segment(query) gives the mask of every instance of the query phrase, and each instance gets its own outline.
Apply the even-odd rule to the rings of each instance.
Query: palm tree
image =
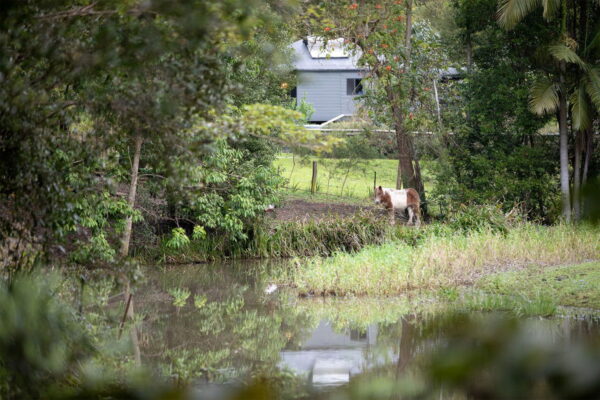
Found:
[[[563,216],[567,222],[571,220],[571,204],[568,147],[568,113],[571,113],[572,127],[578,134],[578,140],[582,132],[590,128],[594,110],[600,108],[600,70],[592,64],[597,58],[600,47],[600,30],[596,29],[591,36],[589,30],[591,16],[587,12],[593,8],[591,2],[600,3],[598,0],[584,0],[580,3],[563,0],[499,0],[498,20],[501,26],[511,29],[531,12],[539,7],[543,7],[543,16],[548,21],[552,21],[558,13],[561,17],[560,26],[560,41],[549,46],[543,50],[557,65],[556,71],[538,80],[532,89],[530,108],[536,113],[557,112],[560,136],[560,177],[563,206]],[[579,218],[580,210],[578,196],[581,180],[581,155],[582,147],[578,141],[574,179],[574,189],[576,196],[574,203],[575,218]],[[573,18],[569,32],[567,32],[567,17],[578,15],[581,19]],[[577,49],[581,49],[579,55]],[[588,62],[583,60],[593,60]]]
[[[574,219],[578,220],[581,215],[581,206],[579,196],[582,181],[587,173],[582,174],[583,137],[586,131],[588,141],[592,139],[590,132],[594,115],[597,109],[600,109],[600,68],[583,59],[596,58],[598,51],[597,44],[593,42],[583,50],[580,56],[571,48],[563,44],[556,44],[548,47],[547,51],[551,57],[559,63],[565,65],[571,73],[567,76],[563,85],[554,81],[549,77],[545,77],[537,81],[532,89],[530,105],[531,110],[538,114],[558,111],[563,118],[561,108],[570,112],[572,129],[576,132],[575,151],[575,163],[573,171],[573,187],[574,191],[573,206]],[[566,120],[561,127],[561,189],[563,181],[563,157],[568,158],[566,147],[563,138],[563,133],[566,129]],[[586,157],[589,161],[591,148],[587,145]],[[567,164],[567,185],[568,189],[568,162]],[[595,35],[600,37],[600,31]],[[565,92],[561,97],[561,90]],[[568,104],[563,103],[568,99]]]

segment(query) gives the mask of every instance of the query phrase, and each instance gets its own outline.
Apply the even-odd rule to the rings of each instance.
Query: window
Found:
[[[295,99],[297,98],[297,87],[294,87],[290,92],[290,97],[291,97]]]
[[[353,78],[351,79],[347,79],[347,95],[361,95],[363,94],[362,79],[357,78]]]

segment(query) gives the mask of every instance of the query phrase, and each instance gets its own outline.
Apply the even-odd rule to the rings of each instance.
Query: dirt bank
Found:
[[[310,202],[303,200],[287,200],[279,207],[274,209],[272,213],[273,218],[279,221],[299,221],[303,222],[314,221],[318,221],[330,218],[340,218],[349,217],[357,213],[364,212],[382,212],[385,210],[372,206],[363,206],[348,204],[327,203],[317,202]]]

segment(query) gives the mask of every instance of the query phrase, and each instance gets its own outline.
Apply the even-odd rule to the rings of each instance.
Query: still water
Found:
[[[317,298],[301,299],[290,289],[274,287],[271,272],[281,265],[246,262],[182,265],[147,269],[145,284],[136,292],[137,312],[143,319],[139,326],[142,363],[171,379],[200,384],[204,382],[242,382],[249,377],[264,376],[289,378],[318,390],[328,389],[348,383],[356,377],[369,373],[385,370],[398,374],[418,363],[419,356],[446,339],[443,329],[432,329],[428,322],[443,313],[447,306],[426,298],[404,297],[383,299],[363,298],[329,299]],[[588,319],[566,318],[549,320],[536,318],[529,336],[534,342],[537,335],[551,340],[593,335],[598,332],[597,323]],[[173,305],[180,296],[179,306]]]

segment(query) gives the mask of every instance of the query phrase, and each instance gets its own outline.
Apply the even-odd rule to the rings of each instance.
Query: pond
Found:
[[[443,324],[431,324],[449,308],[427,297],[367,298],[299,298],[292,289],[275,288],[271,279],[271,270],[282,267],[276,263],[240,261],[234,262],[148,268],[146,281],[136,292],[136,311],[144,319],[138,326],[142,364],[173,380],[201,385],[207,383],[240,383],[259,376],[284,379],[289,390],[329,391],[359,378],[384,374],[396,376],[421,363],[420,356],[441,343],[448,343],[447,330]],[[574,318],[528,319],[527,336],[540,343],[547,339],[552,342],[597,335],[596,319]],[[179,306],[173,304],[179,295]]]

